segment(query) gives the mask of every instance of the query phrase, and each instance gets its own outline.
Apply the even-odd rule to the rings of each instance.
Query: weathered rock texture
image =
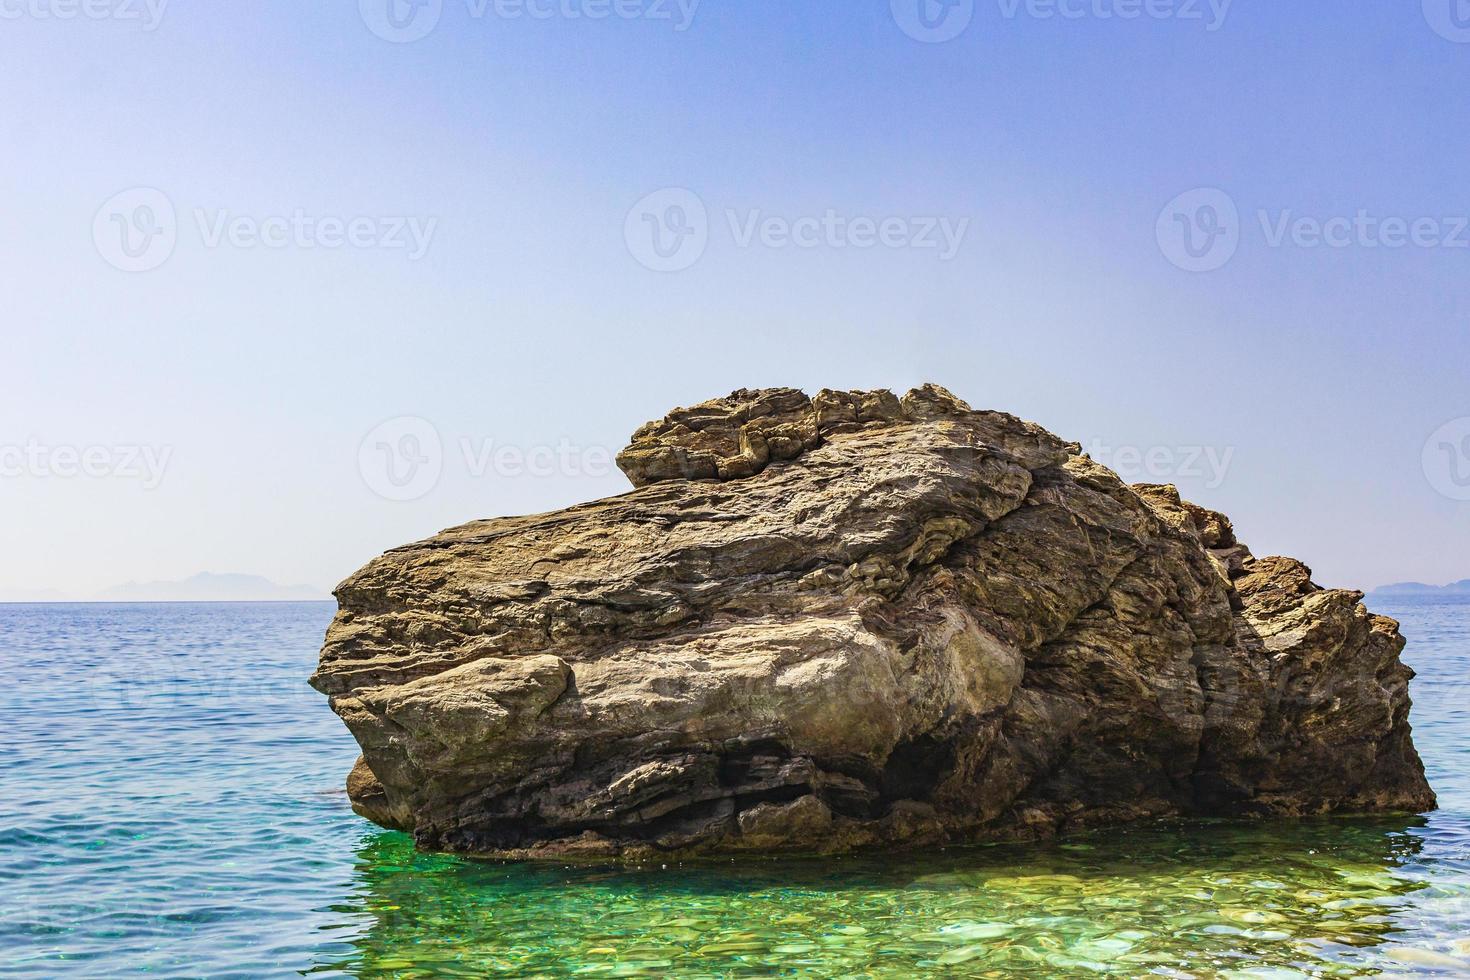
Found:
[[[741,391],[644,426],[618,460],[638,490],[553,514],[475,522],[387,553],[345,581],[314,679],[364,750],[347,784],[356,810],[377,823],[414,832],[423,847],[512,855],[850,849],[1033,835],[1162,815],[1280,814],[1431,809],[1435,802],[1411,740],[1403,640],[1394,621],[1368,613],[1358,592],[1319,589],[1297,560],[1251,557],[1225,517],[1183,501],[1171,486],[1129,486],[1071,444],[1007,414],[973,411],[932,385],[898,398],[887,392]]]

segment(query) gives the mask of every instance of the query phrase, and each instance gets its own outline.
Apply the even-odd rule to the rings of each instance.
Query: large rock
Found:
[[[1435,805],[1410,737],[1408,679],[1396,622],[1367,612],[1357,592],[1320,589],[1296,560],[1252,557],[1224,517],[1182,500],[1171,486],[1129,486],[1070,443],[1006,414],[973,411],[946,391],[929,385],[899,399],[887,392],[741,391],[644,426],[618,460],[638,490],[552,514],[475,522],[387,553],[345,581],[314,679],[364,751],[347,784],[356,810],[377,823],[413,832],[422,846],[511,856],[761,850],[821,851],[1034,835],[1163,815],[1291,815],[1374,810],[1424,811]]]

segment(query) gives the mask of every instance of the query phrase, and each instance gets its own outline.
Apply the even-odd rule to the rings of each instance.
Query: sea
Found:
[[[1401,621],[1415,668],[1413,729],[1442,808],[1428,815],[1257,822],[1163,822],[1031,845],[996,845],[848,858],[758,859],[608,865],[520,864],[417,853],[406,835],[377,828],[352,813],[342,785],[357,748],[322,697],[306,686],[333,604],[0,604],[0,976],[9,978],[514,977],[1272,977],[1470,976],[1470,604],[1465,597],[1394,597],[1371,605]]]

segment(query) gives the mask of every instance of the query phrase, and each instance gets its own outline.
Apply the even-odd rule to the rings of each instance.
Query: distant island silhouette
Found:
[[[0,589],[0,602],[178,602],[325,601],[331,598],[328,591],[309,585],[282,585],[261,576],[239,573],[217,573],[203,572],[182,580],[168,581],[130,582],[115,586],[95,594],[69,595],[58,590],[46,589]]]
[[[1446,585],[1439,586],[1416,582],[1394,583],[1377,588],[1370,594],[1378,596],[1409,595],[1421,595],[1430,594],[1439,595],[1462,594],[1470,595],[1470,578]]]

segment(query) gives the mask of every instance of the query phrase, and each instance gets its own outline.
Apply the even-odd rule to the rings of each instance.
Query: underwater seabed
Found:
[[[1045,844],[977,846],[924,855],[734,861],[641,866],[514,864],[416,853],[408,836],[386,832],[368,834],[358,852],[358,895],[330,911],[358,920],[353,938],[323,949],[314,972],[397,978],[582,975],[683,977],[800,976],[912,977],[917,971],[969,976],[1359,977],[1404,973],[1470,976],[1470,841],[1462,828],[1436,826],[1433,816],[1271,822],[1197,822],[1105,831]]]

